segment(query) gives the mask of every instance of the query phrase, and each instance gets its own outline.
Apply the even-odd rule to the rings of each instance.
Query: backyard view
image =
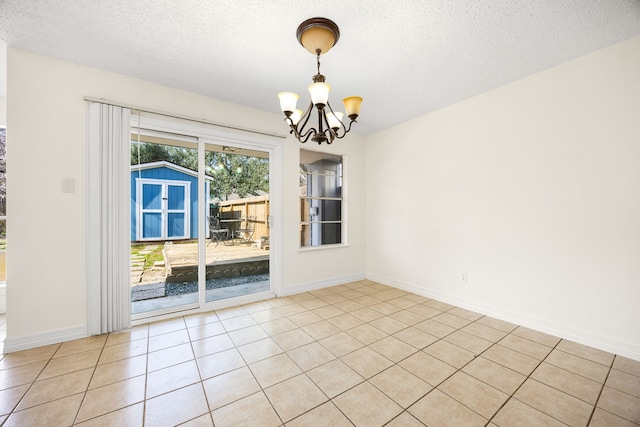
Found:
[[[205,297],[207,302],[269,289],[269,237],[267,223],[269,212],[269,159],[258,152],[241,153],[239,149],[225,146],[207,145],[205,152],[205,174],[204,185],[198,181],[197,144],[186,141],[174,141],[163,138],[146,138],[135,135],[131,144],[131,296],[133,314],[197,304],[199,288],[199,228],[206,223],[204,259]],[[201,190],[204,194],[205,206],[198,207],[198,195]]]

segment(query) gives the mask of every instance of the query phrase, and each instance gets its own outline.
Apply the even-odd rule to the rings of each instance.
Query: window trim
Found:
[[[318,176],[333,177],[339,180],[341,187],[341,197],[330,197],[326,196],[316,197],[305,195],[299,195],[298,199],[298,203],[304,199],[339,201],[341,206],[340,213],[340,220],[314,221],[304,221],[300,212],[298,222],[299,233],[302,233],[304,225],[317,224],[341,224],[340,235],[340,243],[333,243],[321,244],[314,246],[303,246],[301,237],[298,240],[298,251],[301,252],[339,248],[348,246],[347,204],[347,195],[348,189],[347,176],[347,156],[343,154],[316,151],[301,147],[299,153],[303,150],[314,153],[317,155],[325,155],[329,158],[334,157],[340,157],[340,174],[314,174]],[[300,160],[297,164],[301,165],[304,163]]]

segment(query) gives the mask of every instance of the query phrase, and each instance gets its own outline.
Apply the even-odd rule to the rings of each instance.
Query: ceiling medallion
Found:
[[[310,138],[319,144],[323,142],[330,144],[336,139],[341,139],[351,130],[351,126],[356,120],[359,114],[362,98],[358,96],[347,97],[343,101],[345,108],[346,114],[350,121],[347,128],[342,121],[344,113],[334,111],[328,100],[330,87],[325,81],[325,76],[320,73],[320,56],[328,51],[338,42],[340,35],[338,26],[331,20],[324,18],[311,18],[300,24],[296,33],[297,39],[305,49],[316,56],[317,62],[317,73],[313,78],[313,82],[308,88],[311,97],[311,101],[306,111],[296,109],[296,105],[299,95],[292,92],[282,92],[278,94],[281,108],[285,116],[285,120],[291,129],[291,133],[303,144]],[[307,127],[315,105],[317,111],[318,121],[317,128]]]

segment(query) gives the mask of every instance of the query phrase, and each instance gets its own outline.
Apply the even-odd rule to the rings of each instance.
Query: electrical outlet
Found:
[[[65,193],[74,193],[75,191],[75,180],[71,178],[62,178],[62,192]]]
[[[468,283],[468,273],[464,272],[463,271],[460,275],[460,281],[463,283]]]

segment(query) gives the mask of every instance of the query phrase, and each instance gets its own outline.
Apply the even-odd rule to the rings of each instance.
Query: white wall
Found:
[[[367,140],[367,277],[482,312],[634,358],[640,358],[640,36],[370,136]],[[459,280],[462,272],[468,273],[468,284]]]
[[[0,126],[6,126],[6,97],[0,96]]]
[[[328,285],[363,279],[365,270],[365,166],[364,137],[350,134],[343,139],[336,141],[328,147],[324,146],[324,151],[342,155],[346,177],[343,197],[346,211],[347,245],[330,249],[310,249],[300,250],[299,203],[299,149],[291,150],[286,154],[285,164],[284,177],[284,183],[295,183],[296,185],[286,186],[284,198],[290,205],[284,219],[287,225],[284,230],[285,283],[297,285],[284,290],[286,294],[296,293]],[[302,147],[309,150],[320,151],[318,143],[308,142]],[[289,264],[295,261],[295,265]]]
[[[9,143],[10,151],[8,192],[11,198],[8,215],[8,231],[11,245],[8,256],[7,305],[7,339],[5,349],[30,346],[67,339],[86,331],[86,196],[85,103],[83,96],[100,97],[149,108],[269,132],[288,134],[274,97],[274,113],[247,108],[198,95],[13,49],[8,49],[8,126],[11,130]],[[284,230],[283,293],[290,293],[303,283],[317,286],[350,277],[364,277],[364,227],[361,222],[350,229],[350,247],[310,253],[298,252],[298,151],[301,144],[290,138],[282,141],[284,155],[283,218],[273,218]],[[334,144],[331,149],[354,159],[350,189],[354,196],[349,206],[349,218],[361,218],[364,214],[364,138],[350,134],[346,139]],[[61,193],[62,177],[76,179],[75,194]]]

